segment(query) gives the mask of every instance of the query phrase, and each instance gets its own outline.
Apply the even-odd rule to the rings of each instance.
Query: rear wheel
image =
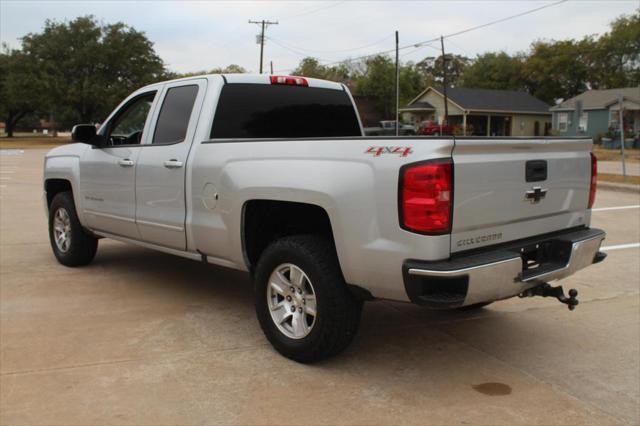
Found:
[[[78,220],[72,195],[69,191],[56,194],[49,208],[49,233],[51,246],[56,259],[62,264],[68,266],[80,266],[85,265],[91,262],[95,256],[98,242],[96,238],[86,232]]]
[[[258,263],[255,276],[256,292],[256,311],[261,327],[267,338],[276,350],[286,357],[299,362],[310,363],[330,357],[344,350],[354,338],[358,327],[362,306],[362,302],[354,297],[348,289],[341,273],[333,245],[322,236],[291,236],[275,241],[263,252]]]

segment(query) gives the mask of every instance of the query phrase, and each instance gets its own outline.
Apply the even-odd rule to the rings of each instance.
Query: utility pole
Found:
[[[265,30],[268,25],[276,25],[279,23],[276,21],[274,22],[262,20],[260,21],[255,21],[249,20],[248,23],[261,25],[261,32],[259,36],[259,41],[261,46],[260,49],[260,75],[263,71],[263,57],[265,37]]]
[[[273,74],[273,61],[270,61],[270,74]]]
[[[444,102],[445,114],[444,121],[448,126],[448,108],[447,85],[447,74],[446,59],[443,40],[443,36],[441,36],[441,50],[442,54],[443,72],[443,88]]]
[[[396,29],[395,34],[396,49],[395,64],[395,107],[396,105],[395,111],[396,115],[395,122],[395,135],[398,136],[399,134],[399,74],[399,33]]]
[[[623,112],[623,103],[624,99],[622,95],[618,95],[619,111],[619,120],[620,132],[621,148],[622,164],[623,176],[626,180],[625,150],[624,141],[625,137],[624,133]]]

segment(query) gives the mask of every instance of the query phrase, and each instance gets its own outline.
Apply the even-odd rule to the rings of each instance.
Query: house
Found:
[[[631,88],[625,88],[602,90],[590,90],[550,108],[553,115],[553,128],[561,135],[571,136],[586,135],[596,139],[608,132],[609,128],[619,129],[619,112],[620,108],[619,99],[623,99],[623,113],[624,127],[634,132],[636,138],[640,133],[640,86]]]
[[[524,92],[517,91],[462,88],[447,88],[449,124],[461,127],[461,134],[481,136],[538,136],[547,135],[551,127],[551,115],[548,104]],[[417,123],[428,120],[440,123],[444,120],[444,97],[442,89],[429,87],[400,109],[403,119],[410,122]]]

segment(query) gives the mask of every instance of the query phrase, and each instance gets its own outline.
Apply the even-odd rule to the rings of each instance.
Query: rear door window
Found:
[[[294,138],[317,137],[361,136],[360,126],[351,100],[346,91],[297,86],[234,83],[225,85],[221,92],[211,132],[211,138]]]
[[[154,144],[170,144],[182,142],[185,138],[190,118],[198,91],[198,85],[188,85],[170,88],[165,97],[159,114],[152,142]]]

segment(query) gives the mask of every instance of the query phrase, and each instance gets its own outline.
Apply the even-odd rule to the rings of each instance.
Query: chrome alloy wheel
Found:
[[[71,227],[70,216],[65,208],[59,207],[54,215],[53,230],[55,243],[59,251],[65,253],[69,250],[71,243]]]
[[[267,288],[267,301],[272,320],[280,331],[286,336],[293,339],[302,339],[310,333],[316,321],[317,313],[316,297],[312,283],[302,269],[290,263],[277,266],[269,277]]]

